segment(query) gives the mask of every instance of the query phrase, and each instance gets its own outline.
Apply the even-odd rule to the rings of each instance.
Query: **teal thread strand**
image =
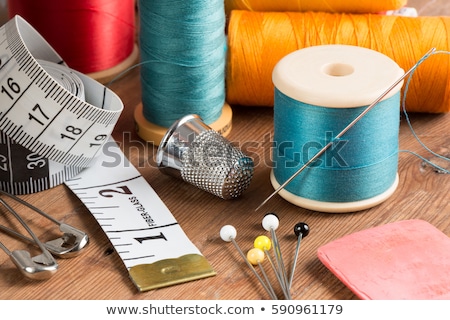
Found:
[[[435,51],[435,52],[425,57],[418,61],[414,67],[414,70],[410,74],[407,79],[402,99],[402,110],[409,128],[414,137],[424,149],[436,157],[441,159],[447,162],[450,162],[450,158],[446,157],[435,152],[423,143],[416,133],[413,127],[406,109],[406,99],[409,88],[410,83],[414,74],[417,69],[421,64],[423,62],[429,58],[433,55],[438,54],[445,54],[449,56],[450,52],[446,51]],[[449,170],[439,165],[412,151],[408,150],[399,150],[399,152],[403,152],[412,154],[436,169],[440,173],[450,174]]]
[[[319,158],[290,183],[285,189],[295,195],[309,199],[325,202],[351,202],[369,199],[386,191],[395,182],[398,164],[398,144],[400,92],[392,97],[381,102],[344,135],[341,139],[335,140],[332,146]],[[274,134],[273,171],[276,179],[281,185],[317,152],[337,135],[345,126],[359,115],[367,106],[343,109],[314,106],[294,100],[275,89],[274,118],[275,129]]]
[[[146,63],[141,64],[141,80],[144,117],[150,122],[167,128],[176,120],[187,114],[198,114],[206,124],[210,124],[219,118],[225,101],[225,63],[226,59],[225,14],[223,1],[215,0],[197,0],[193,1],[173,0],[158,1],[154,0],[141,0],[139,4],[140,24],[140,40],[141,60]]]

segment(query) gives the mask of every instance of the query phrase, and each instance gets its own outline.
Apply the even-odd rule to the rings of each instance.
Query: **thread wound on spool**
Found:
[[[352,121],[372,102],[403,74],[403,70],[389,58],[372,50],[351,46],[330,45],[312,47],[294,52],[282,59],[274,69],[273,78],[275,89],[274,124],[274,166],[272,172],[272,183],[276,188],[290,177],[318,151],[332,140],[334,145],[290,183],[280,195],[289,201],[303,207],[326,212],[340,212],[355,211],[376,205],[391,195],[397,183],[398,142],[400,93],[401,83],[356,124],[340,139],[333,138]]]
[[[225,65],[226,57],[225,18],[223,1],[215,0],[198,0],[189,2],[178,0],[160,2],[148,1],[140,1],[140,18],[141,24],[140,37],[142,66],[141,71],[143,114],[146,120],[161,127],[169,127],[173,122],[187,114],[198,114],[208,125],[220,118],[225,101]]]
[[[313,1],[309,0],[299,0],[295,1],[289,0],[226,0],[225,5],[227,14],[234,10],[267,11],[277,12],[288,11],[309,11],[332,12],[363,13],[377,13],[392,10],[396,10],[401,8],[407,4],[407,0],[381,0],[377,1],[369,0],[356,0],[352,1],[330,0],[317,0]]]
[[[135,47],[135,10],[134,0],[106,0],[84,1],[69,1],[49,0],[45,1],[25,0],[8,0],[9,16],[20,15],[33,25],[61,56],[70,67],[85,74],[109,70],[119,65],[131,57],[131,61],[124,66],[125,69],[136,60]],[[103,72],[101,78],[110,79]]]
[[[61,58],[41,35],[20,16],[16,17],[1,27],[0,32],[2,45],[0,46],[1,56],[10,57],[7,68],[3,70],[6,78],[13,79],[13,92],[18,93],[14,99],[3,99],[1,104],[3,117],[0,139],[0,154],[4,162],[0,182],[1,188],[15,194],[23,194],[41,191],[52,187],[64,182],[78,173],[84,168],[90,166],[100,148],[104,145],[123,109],[123,104],[119,97],[106,87],[85,75],[66,66]],[[24,110],[29,110],[29,117],[23,117]],[[67,135],[63,133],[74,134],[76,138]],[[18,89],[27,87],[23,91]]]
[[[274,106],[274,88],[271,78],[273,69],[278,61],[291,52],[312,46],[338,44],[359,46],[377,51],[391,58],[403,69],[408,69],[412,61],[418,61],[424,52],[435,46],[438,50],[450,51],[448,37],[450,30],[450,17],[420,17],[416,18],[396,16],[386,16],[366,14],[354,15],[350,14],[315,12],[263,12],[233,11],[230,18],[228,29],[227,99],[230,104],[254,106]],[[424,62],[417,71],[409,88],[406,100],[406,108],[408,112],[418,112],[441,113],[450,111],[450,77],[448,71],[450,67],[450,55],[436,55]]]

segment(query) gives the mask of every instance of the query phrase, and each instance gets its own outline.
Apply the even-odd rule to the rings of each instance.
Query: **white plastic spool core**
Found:
[[[369,105],[378,98],[404,74],[404,70],[399,67],[396,62],[385,55],[376,51],[361,47],[346,45],[325,45],[310,47],[296,51],[286,56],[278,62],[273,71],[272,78],[275,87],[283,94],[293,99],[308,104],[326,108],[354,108]],[[280,196],[297,206],[316,211],[335,213],[351,212],[363,210],[373,207],[385,201],[395,192],[399,182],[398,172],[393,183],[382,193],[371,198],[352,202],[325,202],[309,199],[299,196],[284,189],[279,192]],[[382,99],[389,99],[400,91],[403,85],[403,80]],[[272,185],[276,190],[284,181],[277,181],[273,169],[270,178]],[[300,174],[296,179],[302,179]]]

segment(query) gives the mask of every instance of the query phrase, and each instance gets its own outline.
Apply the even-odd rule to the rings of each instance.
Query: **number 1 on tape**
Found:
[[[82,201],[98,221],[128,269],[131,278],[140,291],[144,291],[215,275],[214,271],[204,257],[187,237],[171,213],[136,169],[130,164],[114,141],[108,139],[123,109],[123,103],[114,92],[84,74],[71,70],[80,80],[84,88],[82,97],[70,91],[51,75],[54,65],[65,66],[64,61],[30,24],[18,15],[0,28],[0,187],[12,193],[21,194],[40,191],[56,185],[64,181]],[[114,157],[107,158],[105,150]]]
[[[131,278],[140,291],[145,291],[212,276],[216,274],[206,259],[188,238],[172,214],[135,167],[127,160],[118,146],[114,141],[110,140],[104,145],[103,151],[92,166],[84,170],[76,177],[66,182],[67,186],[74,192],[90,211],[99,223],[128,269]],[[106,154],[115,155],[109,158]]]

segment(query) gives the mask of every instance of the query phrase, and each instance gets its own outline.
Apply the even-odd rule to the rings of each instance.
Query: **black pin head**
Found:
[[[301,233],[302,238],[306,237],[309,233],[310,229],[307,223],[302,222],[298,222],[294,227],[294,232],[297,237],[301,236],[300,235]]]

